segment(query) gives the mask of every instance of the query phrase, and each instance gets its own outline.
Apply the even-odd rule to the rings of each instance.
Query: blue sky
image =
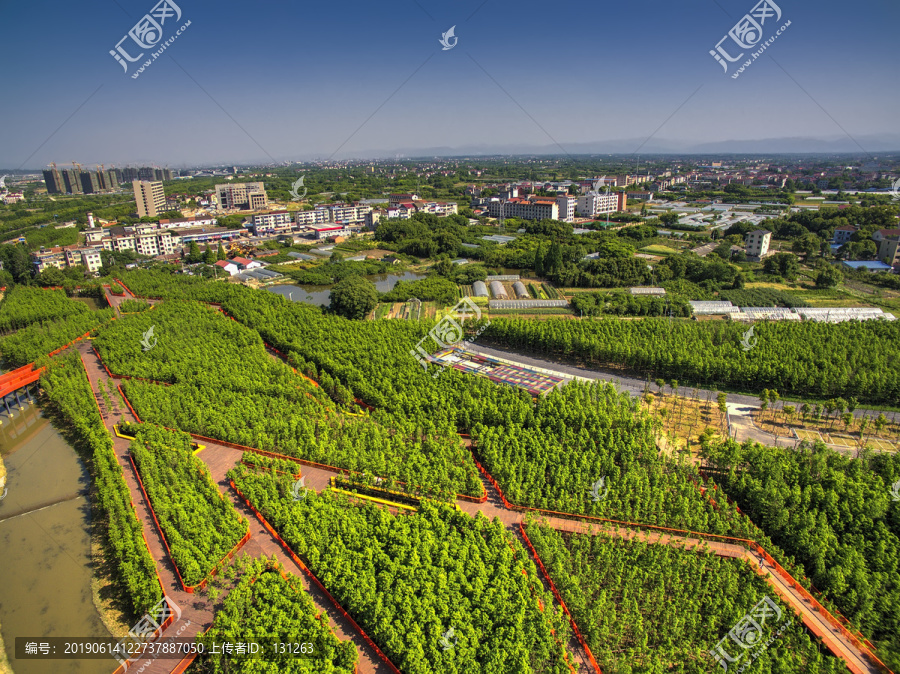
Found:
[[[558,146],[566,152],[580,143],[614,140],[633,151],[647,138],[685,143],[803,136],[825,138],[899,136],[900,96],[897,85],[896,31],[900,21],[900,4],[887,0],[797,2],[777,0],[783,19],[764,24],[764,40],[789,19],[792,24],[738,80],[726,75],[708,52],[755,4],[753,0],[693,0],[689,2],[548,2],[491,0],[389,0],[385,2],[251,2],[176,0],[183,16],[163,24],[163,42],[188,20],[192,23],[136,80],[130,77],[146,56],[125,73],[108,52],[155,3],[151,0],[89,0],[79,3],[35,0],[25,3],[2,2],[1,38],[5,55],[4,95],[0,101],[0,168],[39,168],[50,162],[180,165],[371,155],[375,152],[441,147],[453,148]],[[441,50],[440,35],[454,24],[458,42],[452,50]],[[138,55],[129,38],[123,45]]]

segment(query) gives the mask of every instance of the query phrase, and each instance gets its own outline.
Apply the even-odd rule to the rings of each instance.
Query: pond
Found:
[[[328,306],[330,302],[330,286],[304,285],[296,285],[288,284],[282,285],[269,286],[267,290],[281,295],[290,299],[295,302],[302,302],[317,306]],[[425,278],[427,275],[410,272],[402,272],[404,273],[371,275],[365,277],[374,283],[379,292],[389,292],[399,280],[407,281]]]
[[[89,476],[75,451],[44,417],[36,405],[26,403],[24,411],[14,410],[12,419],[8,418],[4,409],[0,417],[0,453],[8,471],[6,496],[0,502],[0,626],[8,660],[16,674],[49,674],[62,671],[89,674],[110,674],[116,663],[112,660],[70,660],[14,661],[15,637],[109,637],[93,603],[91,590],[92,568],[90,539],[91,511],[88,495]]]

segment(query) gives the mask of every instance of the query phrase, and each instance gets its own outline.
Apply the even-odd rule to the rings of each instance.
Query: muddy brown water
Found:
[[[15,660],[15,637],[109,637],[92,601],[91,588],[90,507],[87,495],[89,477],[75,451],[52,426],[36,405],[26,403],[24,411],[14,410],[13,420],[7,417],[5,409],[0,414],[0,453],[8,471],[6,496],[0,502],[0,629],[9,661],[15,674],[49,674],[59,672],[86,674],[111,674],[118,664],[112,660]]]

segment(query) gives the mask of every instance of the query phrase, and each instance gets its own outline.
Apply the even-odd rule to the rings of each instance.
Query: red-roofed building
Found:
[[[880,243],[886,239],[890,239],[897,238],[900,234],[900,229],[880,229],[875,232],[872,237],[872,240],[878,243]]]
[[[234,276],[235,274],[239,273],[240,269],[235,263],[229,260],[220,260],[215,263],[215,266],[219,267],[228,272],[230,276]]]
[[[239,266],[240,271],[248,270],[264,266],[260,263],[247,258],[239,257],[235,257],[230,261]]]

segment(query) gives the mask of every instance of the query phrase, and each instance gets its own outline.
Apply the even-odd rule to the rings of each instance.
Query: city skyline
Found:
[[[35,170],[56,162],[189,166],[405,156],[503,154],[661,153],[815,151],[866,153],[900,150],[900,129],[895,128],[900,96],[884,84],[891,68],[860,68],[860,53],[871,63],[890,63],[891,28],[900,17],[900,7],[865,1],[855,13],[844,13],[836,2],[817,3],[815,10],[782,1],[777,6],[791,26],[736,80],[735,63],[727,75],[709,52],[755,3],[738,0],[711,1],[689,8],[659,2],[645,3],[639,15],[629,6],[579,7],[553,18],[536,2],[517,3],[515,12],[500,2],[467,2],[463,7],[413,0],[384,7],[348,2],[335,30],[320,30],[334,19],[326,7],[294,8],[217,3],[216,13],[182,0],[162,28],[163,42],[189,21],[190,25],[135,80],[137,62],[127,72],[109,53],[154,3],[111,4],[106,11],[81,14],[77,8],[41,2],[9,7],[3,35],[10,52],[28,54],[9,75],[8,95],[0,105],[7,131],[0,166]],[[53,50],[35,50],[25,28],[39,26],[50,45],[78,36],[65,55],[79,66],[64,70]],[[451,26],[455,27],[453,48],[439,42]],[[764,38],[776,30],[771,18],[763,30]]]

